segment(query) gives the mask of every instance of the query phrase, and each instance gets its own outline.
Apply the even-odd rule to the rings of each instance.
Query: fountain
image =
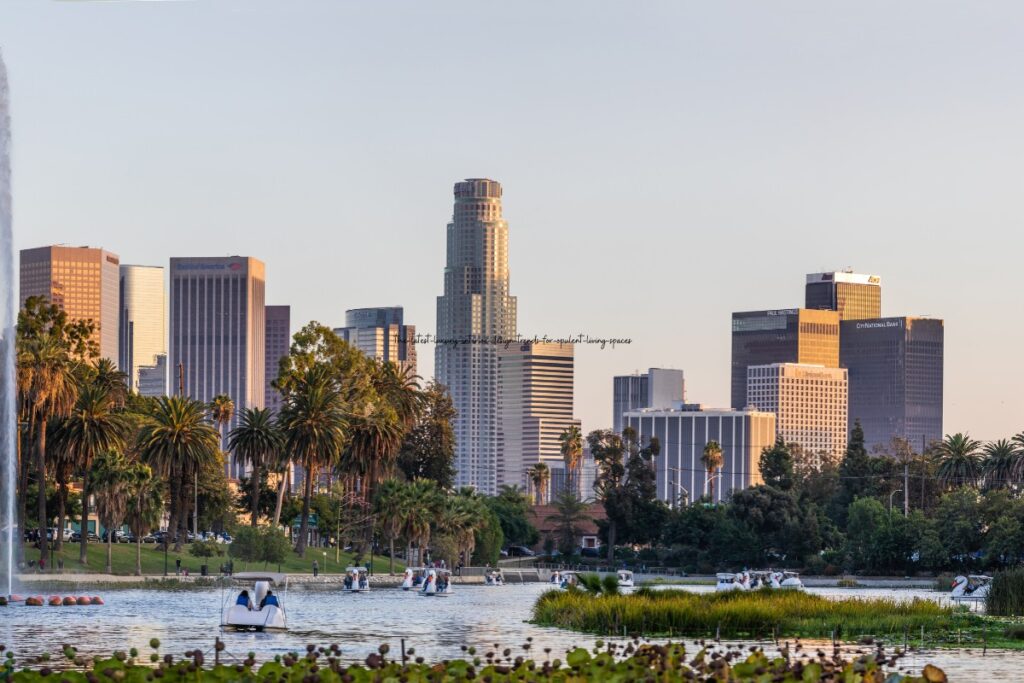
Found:
[[[15,491],[17,476],[16,429],[15,323],[17,311],[15,307],[14,252],[12,230],[12,209],[10,155],[11,142],[7,74],[3,58],[0,52],[0,589],[6,597],[12,594],[13,588],[17,541],[15,534]]]

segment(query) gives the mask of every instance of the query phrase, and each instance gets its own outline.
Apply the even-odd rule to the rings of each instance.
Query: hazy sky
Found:
[[[729,402],[730,311],[799,306],[806,272],[850,266],[882,276],[884,314],[929,314],[946,319],[945,429],[995,439],[1024,429],[1021,227],[1024,167],[1024,5],[1018,2],[593,2],[305,2],[58,2],[2,0],[0,43],[8,66],[13,101],[15,233],[19,248],[58,242],[102,246],[120,254],[124,263],[163,264],[173,255],[252,255],[266,260],[268,303],[291,304],[295,326],[312,319],[337,326],[346,308],[400,304],[420,331],[433,332],[455,180],[488,176],[502,182],[520,333],[631,337],[629,347],[577,349],[577,410],[586,430],[611,425],[611,375],[652,366],[684,368],[689,399],[720,406]],[[421,374],[433,374],[433,348],[419,347]]]

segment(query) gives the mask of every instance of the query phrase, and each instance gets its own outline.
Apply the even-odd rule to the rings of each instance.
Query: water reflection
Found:
[[[150,638],[160,638],[163,653],[179,654],[195,648],[210,650],[217,634],[225,641],[227,652],[243,658],[251,650],[260,659],[303,649],[308,643],[341,645],[344,658],[357,662],[384,642],[398,653],[401,639],[429,661],[461,656],[463,644],[483,650],[497,642],[521,654],[519,647],[533,637],[532,656],[544,659],[543,648],[550,647],[554,658],[573,646],[592,646],[594,637],[526,623],[533,601],[549,587],[540,583],[497,587],[460,587],[450,599],[430,599],[393,589],[380,589],[364,594],[344,594],[337,590],[291,589],[285,597],[290,630],[282,633],[220,633],[218,628],[222,591],[218,589],[175,592],[121,590],[104,592],[106,605],[85,607],[0,607],[0,641],[11,646],[19,657],[59,651],[62,643],[74,644],[83,655],[108,654],[114,649],[136,647],[145,654]],[[991,651],[983,658],[979,652],[931,651],[906,657],[898,668],[918,670],[929,661],[941,666],[956,681],[1012,680],[1011,674],[1024,669],[1024,652]],[[814,589],[810,591],[831,597],[879,597],[944,599],[943,594],[919,590],[861,589]],[[689,590],[704,591],[712,587],[685,587]],[[817,644],[805,643],[805,650]]]

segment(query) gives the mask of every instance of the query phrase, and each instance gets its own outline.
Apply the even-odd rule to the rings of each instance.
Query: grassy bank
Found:
[[[326,559],[322,550],[308,549],[304,560],[290,552],[281,566],[281,572],[311,574],[313,559],[317,560],[320,572],[329,574],[340,573],[353,562],[353,554],[342,552],[336,563],[334,549],[328,549]],[[65,544],[62,552],[55,553],[48,569],[56,569],[58,557],[64,560],[64,573],[104,573],[106,565],[106,545],[101,543],[89,543],[87,552],[88,566],[84,567],[78,563],[79,548],[77,544]],[[192,575],[198,575],[202,564],[207,564],[211,573],[217,573],[219,567],[229,559],[226,554],[220,557],[198,558],[191,555],[187,544],[181,553],[167,552],[167,565],[170,575],[175,573],[175,560],[180,558],[183,571],[186,567]],[[119,575],[133,575],[135,571],[136,547],[132,544],[113,544],[112,555],[113,573]],[[163,550],[154,544],[142,544],[142,571],[144,575],[163,576],[165,559]],[[376,573],[386,573],[388,569],[388,560],[375,555],[373,566]],[[236,560],[234,565],[235,571],[264,568],[262,563],[246,563]],[[38,558],[39,551],[26,543],[24,557],[31,560]],[[396,560],[396,572],[401,572],[405,566]],[[272,565],[266,569],[277,570],[277,565]],[[228,545],[222,548],[227,552]]]
[[[835,634],[838,639],[853,640],[869,635],[891,639],[916,638],[923,628],[931,642],[936,643],[958,633],[962,637],[986,626],[984,617],[927,600],[900,601],[885,599],[858,599],[834,600],[798,591],[771,591],[707,593],[700,594],[674,590],[654,591],[641,590],[637,594],[595,597],[576,591],[551,591],[540,597],[534,608],[533,619],[536,623],[598,634],[642,633],[646,635],[683,635],[706,636],[718,634],[723,638],[766,637],[793,637],[828,638]]]
[[[158,655],[159,641],[152,640],[152,653],[118,652],[109,658],[90,661],[77,655],[73,647],[66,647],[62,657],[36,660],[26,664],[10,659],[0,665],[0,680],[13,678],[16,683],[37,683],[57,677],[53,674],[60,670],[60,679],[69,683],[94,683],[99,680],[144,682],[158,679],[164,683],[226,683],[234,681],[317,681],[325,683],[344,681],[404,681],[416,683],[482,680],[491,683],[528,680],[537,682],[658,680],[667,683],[708,679],[738,683],[755,683],[769,680],[780,683],[839,679],[849,683],[916,683],[947,681],[942,671],[929,665],[921,678],[894,674],[886,677],[872,654],[852,659],[820,657],[803,661],[767,657],[762,651],[747,653],[736,651],[723,658],[702,650],[689,662],[683,643],[660,645],[632,644],[623,650],[614,645],[589,651],[579,648],[566,653],[565,659],[531,660],[526,649],[520,654],[496,648],[478,654],[475,648],[466,648],[468,657],[429,665],[421,658],[407,660],[384,645],[366,657],[364,664],[346,665],[340,662],[338,645],[323,647],[307,646],[306,654],[290,653],[258,666],[251,654],[244,661],[211,665],[201,651],[188,652],[184,659]],[[83,670],[66,670],[68,664]]]

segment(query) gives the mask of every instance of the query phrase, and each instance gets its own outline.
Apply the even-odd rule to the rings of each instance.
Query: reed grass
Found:
[[[748,592],[694,593],[675,590],[652,591],[643,589],[634,594],[596,597],[580,592],[549,592],[540,597],[533,610],[533,620],[539,624],[599,634],[641,633],[647,635],[719,635],[724,638],[782,636],[853,638],[864,635],[885,636],[915,634],[922,628],[934,635],[969,626],[983,618],[929,600],[857,599],[834,600],[798,591],[767,590]]]
[[[986,600],[986,612],[993,616],[1024,616],[1024,569],[1014,569],[999,572],[994,576],[989,593]]]

